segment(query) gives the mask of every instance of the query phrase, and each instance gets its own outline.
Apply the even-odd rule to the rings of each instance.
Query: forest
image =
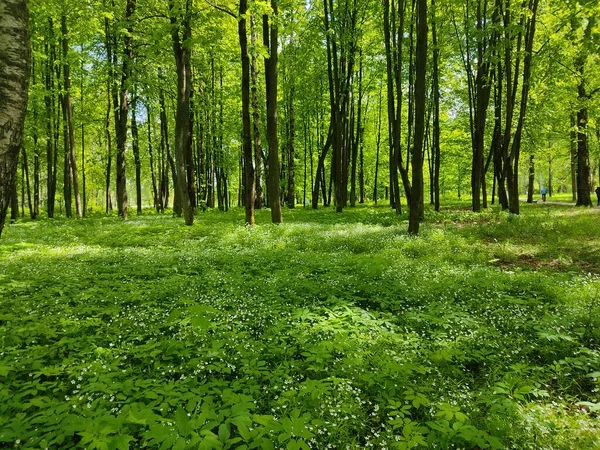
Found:
[[[0,448],[175,449],[413,449],[600,449],[600,96],[600,0],[0,0]]]

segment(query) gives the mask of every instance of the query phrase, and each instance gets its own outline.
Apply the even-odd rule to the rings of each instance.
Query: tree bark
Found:
[[[252,147],[251,127],[250,110],[250,60],[248,51],[247,26],[246,14],[248,8],[248,4],[247,0],[239,0],[238,32],[241,58],[242,72],[242,122],[243,126],[242,141],[245,176],[245,223],[251,226],[255,225],[254,208],[255,181],[254,174]]]
[[[3,0],[0,17],[0,97],[2,104],[0,111],[0,236],[5,223],[7,211],[15,185],[16,172],[22,137],[24,120],[28,97],[28,86],[30,73],[29,66],[31,54],[29,45],[27,0]]]
[[[190,143],[191,130],[189,129],[190,121],[191,67],[191,51],[189,47],[191,38],[191,30],[190,15],[191,0],[186,0],[183,17],[179,17],[174,14],[174,1],[170,0],[169,4],[171,13],[172,41],[177,70],[177,106],[175,128],[175,155],[177,180],[185,224],[189,226],[193,225],[194,213],[188,188],[187,176],[186,153]],[[180,27],[183,28],[181,39],[179,35]]]
[[[127,31],[124,35],[124,49],[122,65],[122,73],[121,84],[119,92],[119,109],[115,110],[116,122],[117,151],[116,170],[117,198],[117,208],[119,216],[126,220],[128,203],[126,185],[126,146],[127,134],[128,110],[129,81],[132,73],[133,55],[132,49],[133,35],[133,25],[132,16],[134,15],[136,6],[136,0],[127,0],[126,6],[125,21],[127,25]]]
[[[172,154],[169,136],[168,122],[164,92],[162,87],[159,91],[160,112],[161,134],[161,150],[163,153],[163,187],[162,191],[163,201],[163,209],[168,208],[169,192],[169,170],[173,181],[174,198],[173,203],[173,211],[176,216],[181,216],[182,210],[181,190],[179,189],[179,185],[177,173],[176,164]]]
[[[317,210],[318,206],[319,192],[319,188],[321,188],[324,206],[327,204],[326,194],[325,175],[325,162],[333,137],[332,133],[331,124],[329,130],[327,139],[319,156],[317,164],[317,169],[313,192],[312,201],[312,208]]]
[[[577,123],[578,127],[577,136],[577,198],[576,206],[592,206],[591,198],[589,154],[587,133],[588,117],[588,111],[586,106],[581,106],[577,114]],[[579,96],[580,100],[585,102],[586,98],[584,82],[581,82],[578,88]]]
[[[138,100],[134,93],[134,98],[132,99],[131,116],[131,124],[132,146],[134,156],[136,191],[136,200],[137,214],[142,215],[142,199],[141,176],[141,163],[139,143],[139,133],[137,121],[137,104]]]
[[[552,180],[553,182],[552,161],[552,155],[549,155],[548,160],[548,194],[551,198],[553,194],[553,185]]]
[[[403,97],[402,88],[404,21],[406,4],[404,0],[400,0],[396,8],[392,7],[390,12],[390,0],[384,0],[384,39],[386,56],[388,131],[390,149],[389,154],[390,166],[390,204],[395,209],[397,214],[402,214],[399,191],[398,171],[400,171],[406,196],[409,202],[411,201],[411,183],[408,177],[408,170],[404,166],[402,155],[401,142],[402,108],[402,101]],[[396,28],[396,16],[400,16],[400,22]]]
[[[55,158],[54,145],[54,131],[53,127],[55,114],[54,77],[53,67],[54,63],[53,56],[50,46],[46,40],[44,45],[46,57],[46,63],[44,66],[44,78],[45,96],[44,94],[46,129],[46,157],[47,179],[46,185],[47,195],[47,212],[49,219],[54,217],[56,182]],[[49,40],[53,42],[53,24],[52,19],[48,18]]]
[[[528,21],[526,29],[525,40],[525,53],[523,71],[523,82],[521,94],[521,99],[519,115],[517,126],[513,140],[510,158],[513,163],[512,170],[512,182],[509,186],[509,211],[514,214],[519,214],[520,210],[519,199],[519,185],[518,180],[521,143],[528,102],[530,84],[533,43],[535,34],[538,4],[539,0],[530,0],[530,6],[531,16]]]
[[[152,182],[153,202],[155,208],[157,212],[161,212],[156,176],[154,154],[153,150],[152,127],[152,119],[151,110],[148,104],[146,104],[147,116],[147,128],[148,148],[150,163],[151,178]]]
[[[530,155],[529,164],[529,171],[528,186],[527,203],[533,203],[534,184],[535,180],[535,171],[534,154]]]
[[[432,0],[432,8],[434,16],[432,24],[433,63],[433,72],[432,76],[433,90],[433,128],[432,155],[434,160],[433,175],[433,186],[434,208],[436,212],[440,212],[440,168],[441,164],[440,145],[440,98],[439,75],[439,64],[440,50],[437,38],[437,22],[439,16],[436,7],[435,0]]]
[[[33,209],[31,215],[31,217],[34,221],[39,214],[40,194],[40,163],[38,143],[38,103],[34,101],[31,107],[33,111],[33,128],[32,132],[33,142],[34,162],[33,167],[33,194],[34,198],[33,203]],[[31,68],[31,81],[32,87],[34,90],[37,83],[35,59],[32,55]]]
[[[63,94],[59,94],[63,121],[62,120],[63,143],[63,199],[65,207],[65,214],[68,219],[72,216],[72,194],[71,173],[70,156],[68,132],[68,119]],[[59,80],[59,91],[62,91],[61,85]]]
[[[26,190],[27,196],[27,202],[30,215],[31,219],[35,219],[35,215],[32,202],[31,193],[30,180],[29,171],[29,167],[27,153],[25,148],[22,144],[22,166],[24,178],[22,186],[23,190]],[[23,204],[25,203],[23,197]]]
[[[576,115],[573,111],[570,116],[570,122],[571,126],[569,136],[570,134],[570,159],[571,177],[572,199],[573,203],[577,201],[577,191],[578,193],[577,184],[577,172],[578,168],[577,159],[577,120]]]
[[[77,216],[82,218],[81,195],[80,197],[78,175],[75,152],[74,126],[73,109],[70,91],[71,91],[70,66],[68,60],[68,49],[69,51],[67,20],[66,15],[64,12],[61,17],[61,32],[63,67],[64,92],[63,97],[63,107],[66,113],[66,118],[68,129],[68,151],[69,165],[71,172],[71,182],[75,199],[76,211]]]
[[[85,163],[85,124],[82,119],[81,126],[81,133],[82,163],[81,167],[82,171],[82,216],[85,217],[87,208],[86,180]],[[81,112],[82,116],[85,116],[84,107],[84,76],[85,72],[84,65],[84,59],[82,54],[81,61],[81,75],[80,94]],[[82,45],[82,52],[84,51]]]
[[[268,16],[263,14],[263,43],[269,52],[269,58],[265,60],[266,103],[267,117],[267,136],[269,151],[268,155],[269,177],[268,189],[271,212],[271,218],[273,223],[282,223],[281,204],[279,198],[279,169],[277,119],[277,79],[278,43],[278,26],[276,22],[278,11],[277,0],[271,0],[271,5],[273,13],[270,26]]]
[[[409,234],[416,235],[419,233],[419,228],[422,215],[423,203],[423,147],[425,128],[426,84],[428,34],[427,13],[427,0],[417,0],[417,37],[415,62],[416,70],[414,94],[415,96],[415,120],[414,149],[411,162],[412,170],[412,188],[410,200],[409,217],[409,226],[408,230]]]
[[[381,137],[382,113],[382,91],[383,85],[380,85],[379,95],[378,114],[377,128],[376,149],[376,157],[374,178],[373,195],[373,200],[375,205],[377,205],[378,197],[378,185],[379,163]]]
[[[287,170],[288,180],[287,204],[290,209],[295,208],[295,133],[295,121],[294,98],[294,86],[292,85],[290,89],[289,108],[289,131],[288,154],[288,172]]]
[[[357,196],[356,189],[357,168],[359,148],[361,143],[363,130],[362,125],[362,107],[363,87],[362,83],[363,73],[362,52],[359,52],[358,90],[357,113],[356,124],[356,133],[354,141],[352,144],[351,163],[350,186],[350,206],[353,207],[356,205]]]
[[[262,184],[262,148],[260,130],[260,114],[258,96],[257,52],[253,50],[251,65],[251,80],[252,84],[251,88],[252,100],[253,139],[254,147],[255,177],[255,209],[261,209],[264,199]],[[254,48],[256,44],[256,33],[255,29],[254,16],[250,16],[251,36],[251,44]]]

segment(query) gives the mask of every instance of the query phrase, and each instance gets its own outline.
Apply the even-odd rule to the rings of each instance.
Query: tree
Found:
[[[28,7],[27,0],[3,0],[3,4],[0,8],[0,133],[0,236],[4,226],[7,211],[15,184],[16,169],[20,152],[23,129],[28,96],[28,88],[30,72],[29,67],[31,54],[30,49],[28,27]]]
[[[337,212],[342,212],[347,202],[348,168],[352,143],[351,110],[350,103],[355,60],[358,48],[358,30],[357,26],[359,13],[365,10],[360,8],[356,1],[348,2],[329,0],[323,0],[323,20],[326,39],[327,60],[330,104],[330,126],[332,134],[331,142],[333,151],[331,179],[335,185],[335,204]]]
[[[588,87],[588,77],[586,69],[586,63],[593,47],[597,43],[593,34],[598,19],[591,14],[587,19],[587,23],[584,28],[583,35],[574,63],[575,71],[578,77],[577,90],[577,104],[576,119],[577,141],[576,151],[577,163],[577,206],[592,206],[591,198],[589,148],[588,141],[588,123],[589,119],[588,106],[589,102],[596,93],[600,91],[600,87],[591,91]],[[580,25],[579,20],[573,17],[572,22],[573,33]]]
[[[423,146],[425,130],[426,81],[427,49],[428,32],[427,15],[427,0],[417,0],[417,13],[416,22],[417,34],[416,57],[416,71],[414,92],[415,98],[415,126],[414,149],[411,162],[412,170],[412,190],[410,199],[409,222],[408,233],[416,235],[419,231],[419,226],[422,215],[423,201]]]
[[[440,166],[441,162],[440,137],[440,94],[439,71],[440,48],[438,40],[438,22],[439,14],[436,8],[435,0],[431,1],[433,18],[432,25],[432,43],[433,47],[432,74],[433,108],[432,154],[433,158],[432,177],[432,184],[433,202],[435,211],[440,212]]]
[[[390,189],[390,205],[395,208],[397,215],[401,213],[398,173],[400,171],[406,196],[410,202],[412,188],[410,183],[408,170],[404,165],[402,154],[401,140],[403,93],[403,73],[404,25],[406,9],[406,0],[399,0],[396,5],[393,1],[390,7],[390,0],[383,0],[384,37],[387,74],[387,107],[388,117]]]
[[[191,192],[188,187],[188,168],[190,164],[189,157],[186,159],[186,153],[191,153],[190,106],[190,100],[192,80],[191,63],[191,29],[190,16],[191,0],[185,0],[185,6],[181,5],[176,9],[174,0],[169,0],[170,19],[172,27],[171,33],[177,72],[177,108],[175,126],[175,153],[177,184],[179,189],[185,223],[189,226],[193,225],[194,215],[191,198],[196,196],[193,189],[194,182],[190,180]]]
[[[278,73],[277,69],[278,53],[278,30],[277,19],[278,9],[277,0],[271,0],[272,13],[270,23],[268,14],[263,14],[263,43],[269,54],[269,57],[265,59],[266,110],[267,116],[268,161],[269,171],[268,194],[271,211],[271,218],[273,223],[282,223],[281,204],[279,198],[279,166],[278,145],[277,122],[277,83]]]
[[[63,103],[62,106],[65,122],[64,126],[67,127],[68,133],[67,132],[68,139],[65,139],[65,168],[69,167],[71,174],[65,173],[65,179],[71,177],[69,185],[73,187],[76,207],[76,213],[78,217],[82,217],[82,212],[81,199],[79,187],[78,174],[75,152],[75,146],[73,108],[71,97],[71,86],[70,65],[68,60],[69,54],[69,47],[67,21],[66,11],[63,11],[61,18],[61,35],[63,66],[63,76],[64,92],[62,96]],[[68,200],[69,204],[68,215],[70,215],[70,194]]]
[[[129,105],[128,101],[133,61],[133,53],[132,49],[133,37],[133,17],[136,7],[136,0],[127,0],[125,13],[126,31],[123,38],[124,44],[121,77],[121,81],[118,98],[118,104],[114,104],[115,126],[117,141],[116,177],[117,191],[117,209],[120,217],[127,220],[127,206],[126,173],[126,154],[127,126]]]

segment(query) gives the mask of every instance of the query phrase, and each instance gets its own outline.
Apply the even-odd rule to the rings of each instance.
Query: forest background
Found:
[[[496,202],[514,213],[519,213],[519,196],[533,200],[533,194],[546,186],[550,195],[567,192],[578,204],[591,205],[590,193],[600,178],[600,129],[596,123],[598,107],[598,1],[436,1],[284,2],[224,3],[132,0],[126,1],[52,2],[30,1],[30,26],[32,53],[30,96],[13,206],[32,216],[61,214],[82,216],[93,210],[113,211],[126,218],[128,208],[164,210],[169,207],[192,223],[192,210],[246,205],[246,223],[253,223],[253,209],[273,205],[269,197],[279,197],[278,205],[335,205],[338,210],[359,203],[385,201],[400,213],[413,196],[415,216],[422,219],[422,200],[439,208],[441,198],[471,198],[474,212]],[[281,221],[281,211],[273,211],[272,220]]]

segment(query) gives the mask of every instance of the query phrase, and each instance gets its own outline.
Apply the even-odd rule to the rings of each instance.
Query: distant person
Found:
[[[600,206],[600,186],[595,189],[595,192],[597,196],[597,206]]]
[[[547,190],[544,186],[540,191],[542,196],[542,201],[545,202],[546,200]]]

